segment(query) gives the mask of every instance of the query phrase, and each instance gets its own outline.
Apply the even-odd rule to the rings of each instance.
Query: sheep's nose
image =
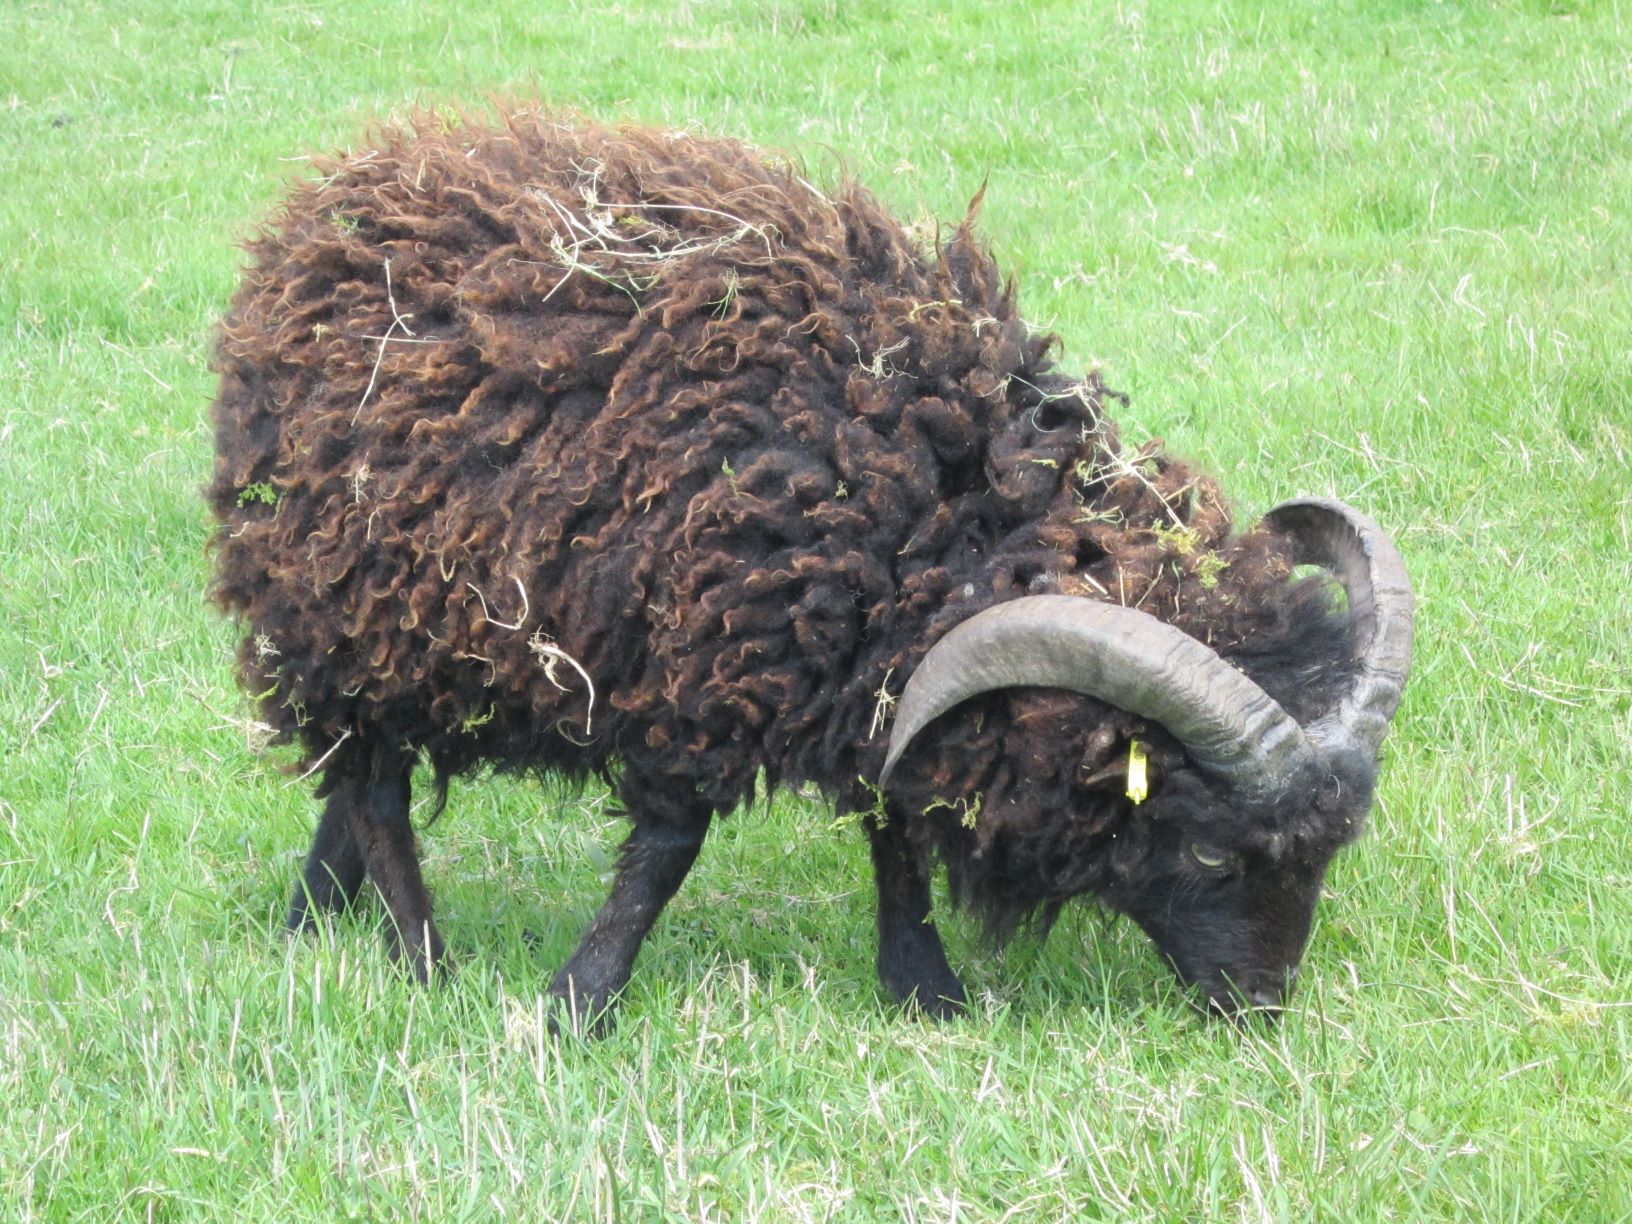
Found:
[[[1294,965],[1277,978],[1259,981],[1244,993],[1245,1002],[1251,1011],[1274,1018],[1282,1012],[1293,991],[1299,968]]]
[[[1249,991],[1246,997],[1252,1011],[1272,1018],[1277,1017],[1283,1009],[1285,992],[1276,988],[1261,986]]]
[[[1243,982],[1224,993],[1213,995],[1212,1004],[1215,1009],[1239,1021],[1252,1017],[1273,1021],[1281,1015],[1292,989],[1293,973]]]
[[[1206,996],[1205,1009],[1214,1016],[1239,1024],[1256,1020],[1275,1021],[1284,1009],[1284,994],[1276,988],[1260,986],[1249,989],[1232,989],[1226,992],[1210,993]]]

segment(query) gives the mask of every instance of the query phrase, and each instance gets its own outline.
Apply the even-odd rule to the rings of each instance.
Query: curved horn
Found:
[[[1265,514],[1265,523],[1292,539],[1297,564],[1316,564],[1333,571],[1344,587],[1357,621],[1356,657],[1359,665],[1354,687],[1331,713],[1308,725],[1309,739],[1325,747],[1352,745],[1375,757],[1399,702],[1411,665],[1414,598],[1402,558],[1382,528],[1371,519],[1336,499],[1302,498],[1281,503]]]
[[[880,782],[882,788],[908,744],[932,719],[981,692],[1020,686],[1061,688],[1091,696],[1159,723],[1175,736],[1201,768],[1226,777],[1237,791],[1264,795],[1282,788],[1312,752],[1301,728],[1272,698],[1203,643],[1141,611],[1078,596],[1040,595],[1017,598],[984,610],[956,627],[930,649],[911,677],[901,698]]]

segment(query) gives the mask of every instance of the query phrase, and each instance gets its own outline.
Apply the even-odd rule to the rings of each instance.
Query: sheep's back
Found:
[[[384,724],[453,765],[507,752],[597,761],[610,752],[719,751],[714,771],[749,777],[796,736],[869,699],[869,681],[848,674],[864,641],[889,629],[902,577],[892,559],[947,492],[979,475],[991,424],[1002,425],[1002,373],[1038,358],[987,260],[967,248],[933,262],[859,189],[827,196],[735,143],[636,129],[620,132],[528,114],[494,130],[423,120],[360,153],[322,164],[249,248],[252,261],[219,334],[215,478],[217,601],[244,622],[240,675],[279,734],[318,754],[360,718]],[[991,421],[965,403],[996,396]],[[594,709],[579,670],[597,679]]]

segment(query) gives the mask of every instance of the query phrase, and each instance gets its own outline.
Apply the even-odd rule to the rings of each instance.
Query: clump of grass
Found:
[[[938,810],[947,809],[956,813],[960,825],[967,829],[977,828],[982,802],[982,795],[977,792],[972,801],[963,795],[950,800],[937,795],[922,811],[926,816]]]

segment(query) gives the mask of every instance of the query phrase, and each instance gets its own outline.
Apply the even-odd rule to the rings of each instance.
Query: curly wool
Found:
[[[251,264],[219,332],[214,508],[215,601],[244,625],[239,675],[282,740],[297,742],[309,766],[354,728],[373,728],[427,755],[440,779],[481,765],[621,776],[625,801],[656,803],[678,781],[724,811],[769,784],[815,781],[844,807],[866,810],[884,747],[889,699],[934,641],[972,612],[1021,594],[1052,590],[1122,601],[1171,622],[1222,652],[1270,648],[1290,635],[1284,543],[1263,531],[1236,537],[1216,484],[1151,447],[1123,450],[1098,379],[1068,380],[1052,368],[1052,338],[1029,331],[969,218],[931,251],[920,248],[863,188],[817,191],[797,171],[735,142],[526,112],[489,126],[422,116],[355,155],[323,161],[249,248]],[[904,784],[926,796],[956,775],[988,787],[1014,762],[1002,728],[969,715],[953,731],[957,764],[926,746]],[[1055,696],[1077,714],[1050,754],[1071,768],[1091,757],[1111,715],[1087,699]]]

